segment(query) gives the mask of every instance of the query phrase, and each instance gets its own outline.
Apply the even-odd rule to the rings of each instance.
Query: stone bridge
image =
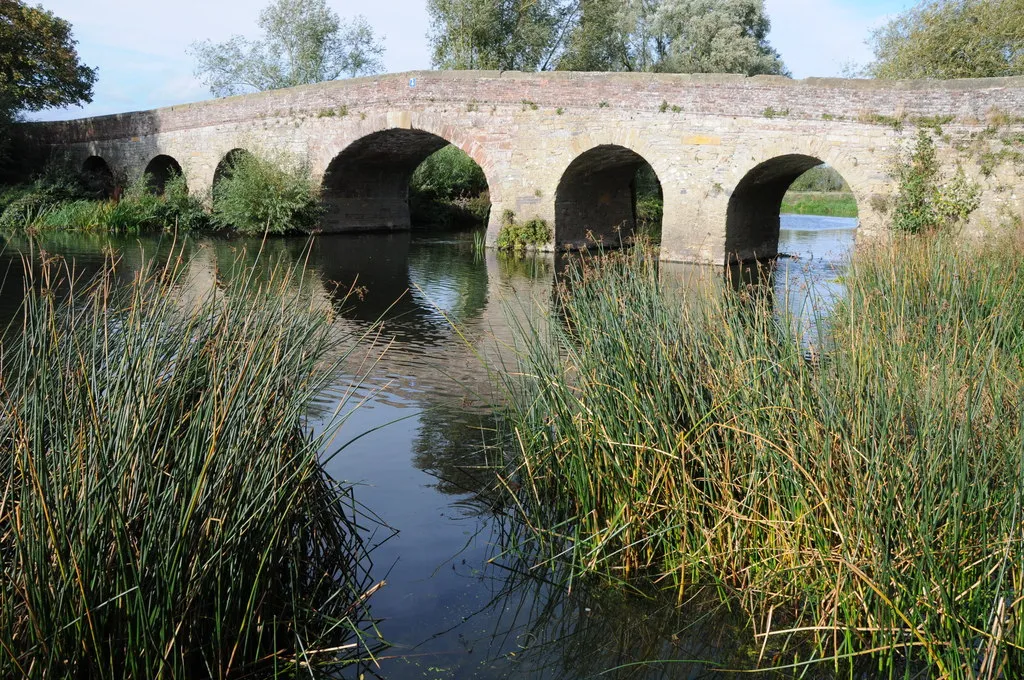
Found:
[[[284,152],[307,163],[322,188],[326,209],[324,231],[409,228],[408,185],[412,171],[430,154],[450,142],[467,152],[484,169],[492,203],[487,240],[493,245],[507,210],[521,221],[539,217],[555,227],[553,247],[582,246],[590,234],[614,242],[635,226],[634,175],[645,161],[659,178],[664,198],[663,257],[668,260],[716,264],[777,254],[780,203],[790,183],[807,169],[826,162],[840,172],[855,193],[860,211],[859,240],[882,236],[894,185],[889,173],[894,154],[910,145],[917,125],[935,128],[940,159],[949,173],[959,166],[983,185],[982,204],[967,229],[980,233],[1001,223],[1020,224],[1024,210],[1024,78],[898,82],[719,75],[474,72],[412,72],[340,81],[113,116],[25,126],[26,137],[37,151],[63,151],[84,168],[129,180],[147,170],[159,179],[179,169],[193,192],[208,192],[232,156],[243,151]]]

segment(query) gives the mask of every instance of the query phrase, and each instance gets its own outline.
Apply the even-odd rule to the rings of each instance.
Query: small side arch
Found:
[[[161,154],[154,157],[146,166],[144,173],[149,179],[151,189],[158,195],[163,195],[165,191],[167,182],[174,177],[180,175],[184,174],[180,163],[174,158],[168,155]]]
[[[83,163],[81,169],[81,174],[87,189],[98,197],[106,199],[111,197],[115,191],[115,177],[113,172],[106,160],[100,156],[93,155],[87,158]]]

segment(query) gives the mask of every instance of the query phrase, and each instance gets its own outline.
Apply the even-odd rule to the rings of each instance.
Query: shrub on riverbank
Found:
[[[569,559],[579,573],[599,573],[621,580],[643,575],[683,592],[707,585],[748,611],[767,659],[828,660],[840,669],[852,664],[884,673],[930,673],[938,677],[1016,677],[1024,667],[1024,544],[1024,451],[1020,391],[1024,378],[1024,260],[1017,249],[969,250],[941,239],[936,242],[898,242],[890,249],[859,254],[846,281],[848,294],[814,336],[830,338],[826,347],[817,346],[778,318],[765,297],[711,290],[671,290],[662,285],[655,264],[637,249],[569,272],[556,321],[523,325],[518,335],[522,366],[507,378],[517,454],[510,484],[553,559]]]
[[[411,213],[414,225],[438,229],[466,228],[486,224],[490,210],[490,202],[486,178],[482,169],[469,155],[454,145],[448,145],[430,156],[418,166],[411,177],[409,191]]]
[[[247,153],[237,155],[213,188],[213,221],[221,227],[233,229],[245,235],[260,235],[266,233],[308,232],[318,226],[321,210],[318,186],[312,181],[308,168],[287,157],[266,157]]]
[[[179,290],[181,264],[171,261],[167,268],[119,289],[112,272],[69,297],[56,293],[73,284],[57,275],[60,265],[49,265],[29,290],[22,323],[2,347],[0,389],[0,497],[0,674],[4,677],[150,678],[247,677],[324,667],[336,669],[370,653],[378,638],[366,618],[367,599],[373,590],[359,522],[364,519],[349,490],[327,477],[318,458],[336,428],[313,435],[303,420],[312,400],[328,383],[339,353],[355,349],[358,338],[336,338],[326,317],[284,270],[260,280],[241,274],[229,286],[198,301],[183,298]]]

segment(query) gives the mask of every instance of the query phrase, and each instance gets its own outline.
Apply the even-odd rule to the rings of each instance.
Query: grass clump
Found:
[[[53,263],[43,265],[42,276],[29,287],[21,326],[2,346],[0,382],[0,554],[4,560],[0,592],[0,672],[4,677],[151,678],[233,677],[339,668],[371,653],[378,638],[366,618],[366,605],[373,588],[353,493],[326,476],[319,458],[340,421],[314,436],[303,420],[312,400],[328,383],[337,354],[355,349],[356,339],[335,337],[325,312],[319,311],[285,270],[258,281],[241,275],[238,284],[194,300],[181,296],[181,264],[171,260],[163,270],[118,287],[113,266],[96,281],[68,295],[55,292],[77,285]]]
[[[319,199],[319,188],[311,179],[308,167],[295,163],[293,159],[282,156],[273,158],[247,153],[235,156],[213,189],[213,206],[212,221],[216,226],[235,230],[244,235],[276,234],[311,231],[317,227],[322,210]]]
[[[830,339],[825,347],[780,319],[763,297],[721,291],[665,288],[654,261],[637,248],[569,270],[555,320],[523,323],[516,335],[522,362],[505,379],[515,443],[509,485],[551,560],[569,560],[577,573],[673,588],[679,598],[704,586],[749,614],[766,665],[818,659],[838,672],[924,677],[1015,677],[1024,671],[1024,544],[1021,540],[1024,458],[1020,389],[1024,379],[1024,260],[1017,249],[973,250],[940,238],[859,254],[846,280],[847,296],[813,334]]]
[[[529,247],[539,247],[549,243],[553,235],[550,227],[546,221],[540,218],[534,218],[522,223],[518,222],[513,211],[507,209],[502,216],[502,224],[497,238],[496,245],[499,250],[522,252]]]

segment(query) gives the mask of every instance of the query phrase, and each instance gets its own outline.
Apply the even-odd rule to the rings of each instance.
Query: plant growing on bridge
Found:
[[[213,188],[213,222],[221,227],[232,229],[248,235],[271,233],[309,232],[317,227],[322,210],[319,199],[319,188],[312,180],[307,167],[284,155],[269,156],[253,154],[242,154],[233,159],[222,177]]]
[[[550,242],[552,235],[551,229],[547,222],[540,218],[533,218],[523,223],[517,222],[514,211],[506,210],[502,216],[502,224],[497,238],[496,245],[499,250],[509,250],[519,252],[525,251],[529,247],[536,247],[545,245]]]
[[[215,44],[208,40],[191,44],[190,51],[197,60],[196,76],[203,80],[215,96],[225,96],[244,92],[277,89],[338,79],[344,75],[354,76],[379,72],[384,69],[380,58],[385,49],[365,19],[359,15],[347,24],[328,6],[326,0],[275,0],[260,12],[258,24],[264,33],[263,40],[251,41],[237,35],[223,43]]]
[[[892,208],[892,229],[907,233],[918,233],[952,229],[964,222],[980,203],[981,187],[966,178],[961,168],[947,182],[941,182],[941,171],[933,139],[927,130],[920,129],[914,147],[908,157],[897,157],[892,173],[898,185]]]

